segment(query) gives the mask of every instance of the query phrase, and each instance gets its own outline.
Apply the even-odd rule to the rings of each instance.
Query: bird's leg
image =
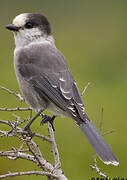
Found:
[[[30,128],[31,125],[35,120],[39,115],[40,117],[40,115],[42,112],[42,110],[41,110],[36,113],[36,114],[28,123],[23,129],[23,131],[27,131],[30,136],[31,136],[32,138],[33,134]]]
[[[54,119],[57,117],[54,115],[51,117],[47,115],[43,115],[42,113],[42,119],[41,124],[43,125],[45,123],[50,122],[50,123],[52,127],[53,131],[55,131],[54,124],[53,125]]]

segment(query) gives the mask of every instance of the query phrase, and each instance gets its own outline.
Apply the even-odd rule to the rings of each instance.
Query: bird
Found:
[[[83,101],[75,80],[72,75],[68,67],[67,63],[63,54],[59,51],[55,45],[55,41],[52,34],[51,26],[46,16],[42,14],[36,13],[23,13],[16,16],[13,20],[12,24],[5,25],[7,29],[13,32],[14,36],[15,43],[14,58],[14,67],[19,87],[24,97],[26,102],[31,108],[37,112],[37,113],[25,127],[24,129],[28,130],[35,119],[46,109],[52,112],[53,116],[51,117],[44,115],[44,120],[46,121],[51,120],[51,122],[58,116],[63,116],[72,118],[74,121],[84,134],[87,139],[100,159],[106,164],[111,164],[118,167],[119,162],[112,150],[92,122],[85,111]]]

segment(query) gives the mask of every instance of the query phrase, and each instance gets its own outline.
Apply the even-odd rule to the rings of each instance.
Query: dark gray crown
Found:
[[[29,28],[29,29],[34,27],[38,27],[48,35],[52,34],[51,33],[51,29],[49,21],[48,21],[47,17],[41,14],[28,13],[27,15],[27,19],[25,24],[25,28]]]

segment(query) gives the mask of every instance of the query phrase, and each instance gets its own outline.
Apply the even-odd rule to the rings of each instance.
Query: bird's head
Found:
[[[15,17],[12,23],[13,24],[10,24],[6,25],[6,28],[10,30],[14,33],[15,42],[16,46],[23,46],[35,41],[36,41],[41,38],[46,38],[50,36],[51,36],[51,29],[50,24],[47,18],[43,15],[39,14],[28,13],[24,13]]]

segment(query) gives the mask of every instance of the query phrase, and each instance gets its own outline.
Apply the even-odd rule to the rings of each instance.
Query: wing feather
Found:
[[[84,106],[80,93],[74,80],[71,74],[68,69],[64,58],[59,51],[55,48],[53,50],[53,48],[41,45],[39,47],[35,46],[35,48],[33,45],[26,49],[22,49],[22,50],[18,59],[18,69],[21,75],[26,81],[32,85],[37,93],[41,96],[41,93],[46,98],[64,111],[68,112],[72,115],[77,117],[83,120],[84,118]],[[22,58],[25,58],[25,63],[23,63]]]

